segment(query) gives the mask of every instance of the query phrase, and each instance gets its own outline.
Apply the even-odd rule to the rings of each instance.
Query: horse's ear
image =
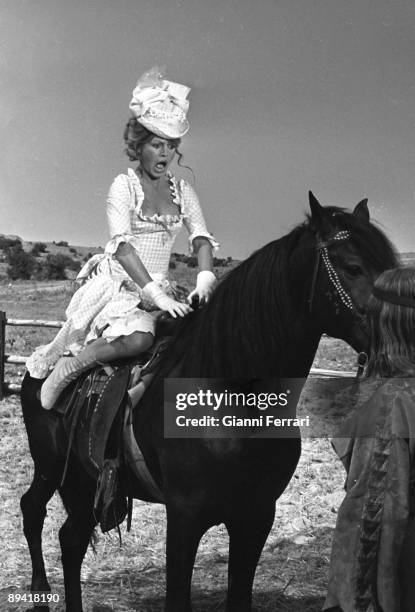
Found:
[[[368,199],[363,199],[358,203],[353,211],[353,215],[357,217],[362,221],[369,224],[370,216],[367,204],[368,203]]]
[[[309,203],[312,215],[312,220],[318,223],[321,222],[324,216],[324,209],[320,204],[314,195],[310,190],[309,193]]]

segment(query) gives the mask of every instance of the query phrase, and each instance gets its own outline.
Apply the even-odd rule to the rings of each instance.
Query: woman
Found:
[[[160,310],[168,312],[174,317],[184,316],[191,310],[189,305],[177,302],[168,281],[168,266],[173,243],[183,224],[188,231],[191,251],[197,253],[200,270],[195,290],[188,296],[189,304],[196,296],[202,303],[208,300],[213,290],[216,280],[212,270],[212,249],[219,245],[207,230],[198,199],[193,189],[186,181],[176,179],[168,169],[177,154],[181,158],[178,148],[182,136],[190,129],[187,117],[189,88],[163,79],[155,67],[140,78],[134,91],[130,106],[133,116],[128,122],[124,134],[127,154],[130,160],[139,162],[137,168],[115,178],[107,199],[107,215],[111,239],[106,246],[104,254],[92,257],[77,277],[87,282],[74,294],[66,312],[66,322],[53,341],[49,344],[38,348],[27,361],[27,367],[32,377],[45,378],[51,366],[55,367],[41,387],[41,404],[46,409],[52,408],[63,389],[83,371],[92,367],[96,364],[133,356],[148,349],[153,342],[156,318]],[[61,357],[68,349],[74,357]]]
[[[346,496],[339,510],[332,550],[328,594],[323,610],[352,612],[369,610],[387,612],[412,612],[415,608],[415,315],[415,269],[401,268],[385,271],[376,282],[368,306],[368,313],[371,329],[371,350],[368,365],[368,379],[361,384],[357,411],[342,427],[341,438],[335,440],[333,445],[347,471]]]

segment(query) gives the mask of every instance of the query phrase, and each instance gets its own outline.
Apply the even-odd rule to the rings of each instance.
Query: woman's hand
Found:
[[[189,294],[187,300],[191,304],[193,299],[196,297],[198,298],[200,304],[208,302],[215,286],[217,281],[215,276],[213,272],[206,270],[204,270],[198,273],[197,278],[196,288]]]
[[[191,312],[191,308],[186,304],[181,303],[171,298],[159,287],[155,281],[151,281],[144,286],[143,291],[146,297],[153,301],[154,304],[161,310],[169,312],[172,317],[177,318],[177,314],[182,317]]]

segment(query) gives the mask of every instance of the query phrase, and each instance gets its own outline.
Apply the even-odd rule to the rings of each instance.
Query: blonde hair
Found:
[[[381,290],[385,299],[380,299],[374,295],[370,297],[367,308],[371,334],[370,354],[367,372],[368,376],[379,376],[386,377],[413,374],[415,375],[415,268],[395,268],[383,272],[375,282],[375,289]],[[388,300],[388,294],[393,301],[394,296],[413,300],[414,306],[393,303]]]
[[[150,131],[139,123],[136,118],[131,117],[128,121],[124,130],[124,141],[126,145],[125,152],[130,161],[138,161],[142,146],[151,141],[155,134]],[[182,155],[178,150],[179,144],[180,146],[181,138],[171,139],[171,141],[175,146],[178,157],[178,161],[180,162]]]

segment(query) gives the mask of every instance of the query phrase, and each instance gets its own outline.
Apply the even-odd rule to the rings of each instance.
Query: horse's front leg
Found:
[[[31,486],[21,499],[20,504],[23,516],[23,525],[24,533],[28,543],[32,564],[32,572],[31,591],[50,591],[50,587],[46,575],[42,550],[42,532],[44,521],[46,514],[46,506],[57,487],[54,483],[45,479],[40,473],[36,468]],[[36,605],[34,609],[44,610],[49,609],[44,606],[39,608]]]
[[[251,612],[253,582],[258,561],[274,520],[275,510],[275,503],[271,500],[264,504],[255,504],[255,508],[244,509],[242,505],[231,519],[226,524],[230,537],[229,544],[228,591],[227,597],[226,612]]]
[[[204,520],[200,511],[176,504],[167,504],[167,559],[166,564],[167,578],[165,612],[191,612],[191,582],[194,563],[199,543],[208,526]]]

